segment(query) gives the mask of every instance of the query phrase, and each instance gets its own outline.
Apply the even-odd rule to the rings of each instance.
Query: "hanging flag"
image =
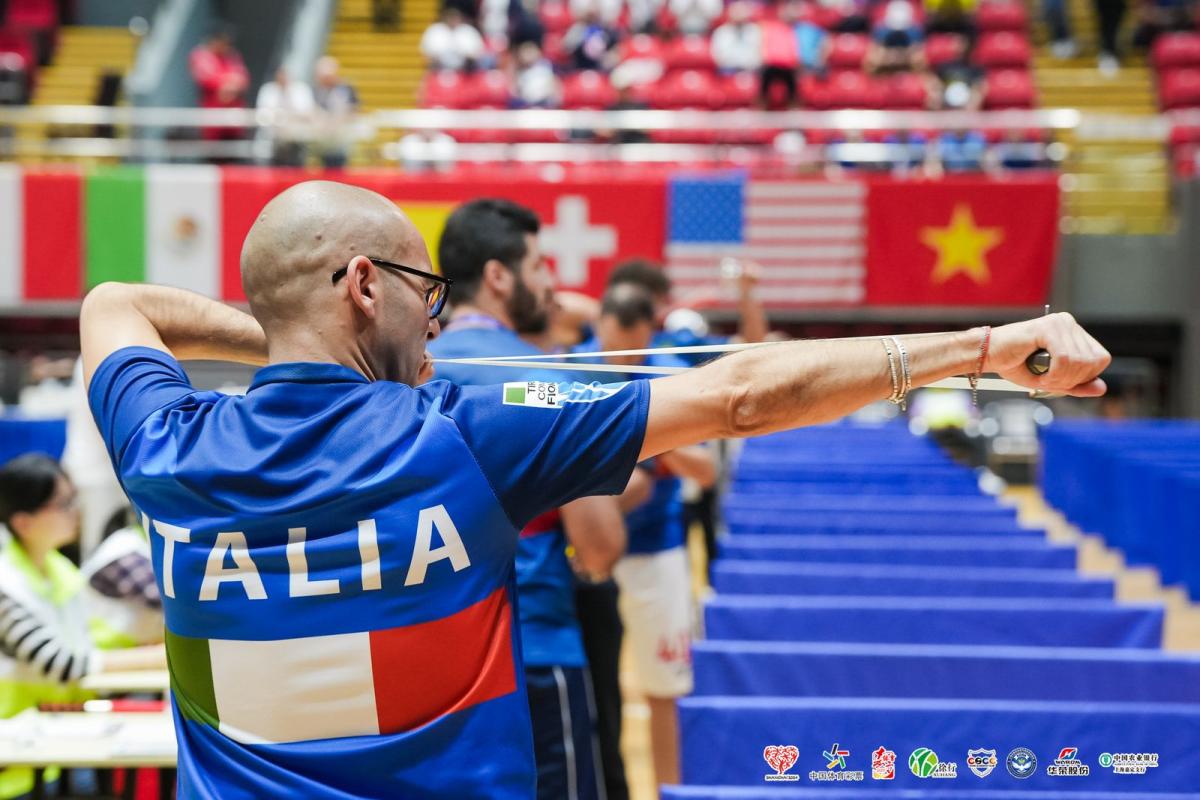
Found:
[[[686,297],[690,291],[711,290],[721,285],[720,259],[728,257],[753,261],[761,267],[761,297],[772,307],[794,307],[860,304],[864,294],[863,246],[865,185],[859,182],[748,180],[741,172],[698,176],[680,175],[670,179],[668,193],[668,241],[666,247],[666,270],[680,296]]]
[[[867,302],[877,305],[1002,306],[1034,306],[1043,304],[1048,296],[1056,252],[1059,213],[1057,181],[1052,177],[998,180],[975,177],[951,178],[934,182],[881,181],[872,183],[868,199]]]
[[[82,253],[82,221],[81,194],[82,184],[80,172],[70,168],[25,173],[20,202],[24,239],[22,247],[23,295],[25,300],[75,301],[82,295],[82,275],[80,269]]]

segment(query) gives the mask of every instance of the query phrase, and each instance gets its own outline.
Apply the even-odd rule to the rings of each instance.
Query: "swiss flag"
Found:
[[[379,192],[399,204],[418,226],[436,263],[437,240],[446,216],[460,203],[483,197],[505,198],[531,208],[542,219],[541,246],[555,268],[560,287],[600,296],[610,269],[621,260],[638,257],[660,260],[663,250],[666,187],[659,175],[620,178],[587,174],[552,180],[522,171],[507,179],[503,169],[471,175],[408,174],[382,171],[356,171],[339,173],[336,179]],[[262,170],[250,168],[225,168],[223,176],[224,275],[225,295],[230,300],[242,300],[239,262],[241,243],[263,205],[280,191],[297,182],[321,176],[297,170]]]
[[[1049,292],[1058,234],[1058,186],[1053,176],[1024,179],[1000,180],[973,178],[949,178],[934,182],[879,181],[871,183],[867,205],[867,304],[880,305],[1030,306],[1043,304]]]

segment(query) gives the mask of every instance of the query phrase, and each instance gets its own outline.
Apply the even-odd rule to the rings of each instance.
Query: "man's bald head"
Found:
[[[331,274],[359,255],[402,263],[420,269],[431,270],[428,253],[419,232],[395,204],[374,191],[330,181],[309,181],[292,186],[272,199],[260,213],[245,240],[241,255],[242,283],[253,313],[269,335],[289,322],[311,320],[313,314],[336,299],[330,288]]]

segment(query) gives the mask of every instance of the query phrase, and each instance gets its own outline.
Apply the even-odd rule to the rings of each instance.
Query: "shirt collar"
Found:
[[[290,362],[269,365],[258,370],[249,386],[250,390],[272,383],[370,383],[367,378],[355,370],[340,364],[324,362]]]

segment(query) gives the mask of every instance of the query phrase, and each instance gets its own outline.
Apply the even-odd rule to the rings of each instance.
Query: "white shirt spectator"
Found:
[[[718,69],[732,71],[757,71],[762,65],[762,37],[761,30],[757,23],[751,22],[736,23],[731,21],[718,27],[711,37],[711,53]]]
[[[432,24],[423,34],[420,44],[420,50],[436,69],[459,71],[465,68],[469,63],[481,59],[485,51],[483,39],[478,30],[466,22],[450,23],[438,21]]]
[[[584,19],[590,12],[598,15],[599,19],[609,26],[614,26],[620,15],[623,4],[622,0],[569,0],[569,9],[573,18],[577,20]]]
[[[304,137],[303,125],[311,120],[316,105],[311,88],[305,83],[291,80],[280,70],[276,75],[276,80],[264,83],[259,90],[256,101],[256,110],[261,113],[266,112],[271,114],[272,127],[264,130],[264,135],[272,135],[279,140],[288,141],[301,141]]]
[[[722,0],[670,0],[670,10],[675,17],[680,31],[685,34],[703,34],[707,33],[712,23],[723,11]]]

